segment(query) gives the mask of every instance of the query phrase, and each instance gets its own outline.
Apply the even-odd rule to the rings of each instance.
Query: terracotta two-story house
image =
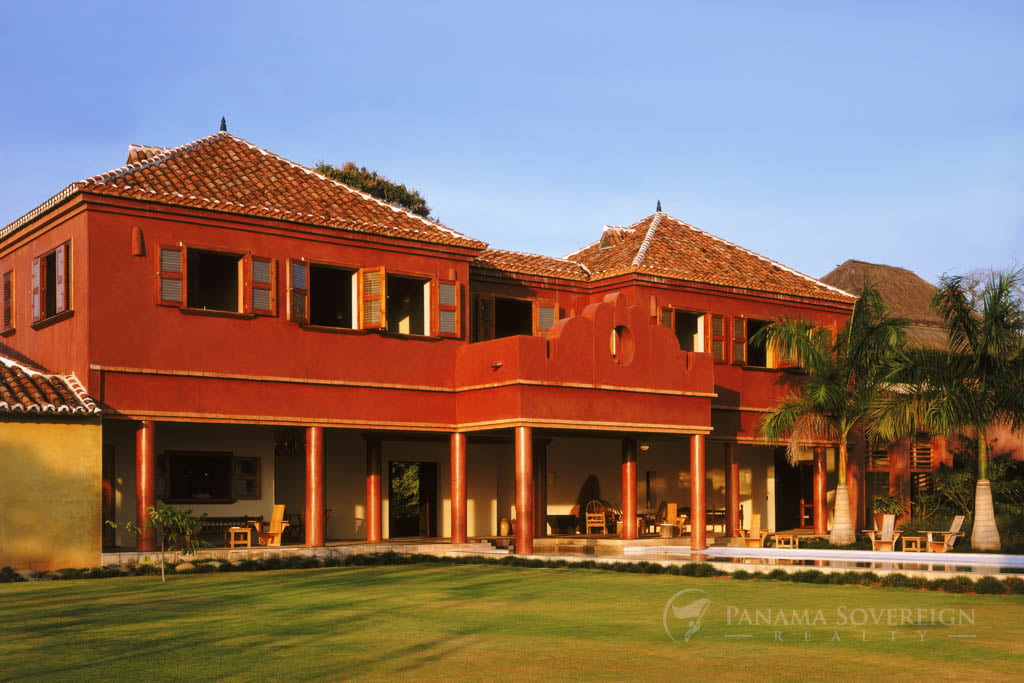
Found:
[[[735,534],[742,512],[759,514],[772,528],[796,526],[810,516],[824,530],[826,473],[834,467],[832,449],[809,449],[807,467],[792,467],[756,435],[756,421],[784,390],[785,367],[773,351],[750,342],[757,329],[780,316],[802,316],[832,327],[843,324],[855,297],[657,211],[629,226],[595,231],[596,242],[563,259],[497,250],[474,238],[366,195],[222,131],[177,148],[131,147],[126,166],[71,185],[0,231],[0,276],[3,280],[3,346],[37,368],[74,377],[102,409],[102,477],[61,484],[109,491],[102,517],[122,522],[141,518],[158,500],[217,517],[269,514],[274,503],[284,504],[303,534],[294,541],[316,547],[334,539],[441,537],[456,542],[499,533],[501,519],[514,520],[516,551],[531,553],[534,537],[576,530],[562,523],[591,497],[622,510],[617,535],[635,538],[637,514],[668,500],[690,509],[693,548],[705,547],[708,524]],[[94,529],[94,546],[135,544],[134,536]],[[136,545],[148,550],[153,540],[143,535]]]

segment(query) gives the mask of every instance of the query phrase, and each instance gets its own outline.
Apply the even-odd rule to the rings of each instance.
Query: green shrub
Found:
[[[974,587],[975,592],[982,594],[1005,594],[1007,591],[1007,585],[1001,580],[991,576],[986,576],[976,580]]]

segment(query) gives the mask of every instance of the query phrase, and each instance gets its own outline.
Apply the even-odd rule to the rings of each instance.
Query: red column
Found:
[[[637,539],[637,449],[638,445],[636,439],[623,439],[622,446],[621,485],[622,489],[622,519],[620,531],[620,537],[624,539]]]
[[[465,434],[457,432],[451,434],[450,440],[451,480],[450,486],[451,494],[451,543],[456,544],[467,543],[467,439]]]
[[[740,504],[738,447],[736,443],[725,443],[726,463],[726,535],[730,537],[739,536],[741,527],[740,520]]]
[[[366,441],[366,476],[365,525],[367,542],[380,542],[382,538],[382,500],[381,487],[382,469],[381,440],[375,436],[367,436]]]
[[[139,525],[143,527],[148,519],[148,509],[156,504],[155,490],[156,486],[155,469],[155,423],[149,419],[137,423],[136,432],[136,487],[137,509],[136,518]],[[136,549],[140,552],[149,552],[156,549],[156,530],[150,527],[138,534]]]
[[[532,428],[526,427],[516,427],[515,432],[515,474],[517,526],[516,531],[516,552],[520,554],[533,554],[534,529],[533,472],[532,443]]]
[[[701,550],[706,549],[706,490],[705,486],[706,474],[706,437],[702,435],[691,435],[690,440],[691,519],[691,539],[690,544],[691,550]]]
[[[813,493],[814,511],[814,526],[815,534],[827,534],[827,481],[826,452],[825,447],[814,447]]]
[[[324,432],[322,427],[308,427],[306,431],[306,500],[305,517],[306,537],[305,541],[307,546],[315,547],[324,545],[324,521],[325,514],[324,493],[325,489],[324,474]]]
[[[547,452],[548,440],[536,440],[533,445],[534,492],[535,500],[535,537],[547,537]]]

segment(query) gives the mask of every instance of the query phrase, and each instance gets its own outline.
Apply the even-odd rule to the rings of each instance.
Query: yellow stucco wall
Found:
[[[102,441],[99,420],[59,422],[55,419],[23,420],[6,417],[0,420],[0,565],[23,569],[47,570],[98,566],[101,562],[101,531]]]

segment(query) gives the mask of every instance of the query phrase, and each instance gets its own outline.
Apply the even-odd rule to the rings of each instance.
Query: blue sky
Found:
[[[848,258],[905,266],[934,282],[941,274],[1024,264],[1024,7],[1022,2],[527,2],[127,2],[57,2],[0,4],[0,226],[12,221],[73,181],[123,165],[128,143],[175,146],[213,133],[224,115],[232,133],[299,163],[355,161],[422,191],[440,221],[500,248],[562,256],[597,239],[603,225],[627,225],[651,213],[660,198],[666,213],[818,277]]]

